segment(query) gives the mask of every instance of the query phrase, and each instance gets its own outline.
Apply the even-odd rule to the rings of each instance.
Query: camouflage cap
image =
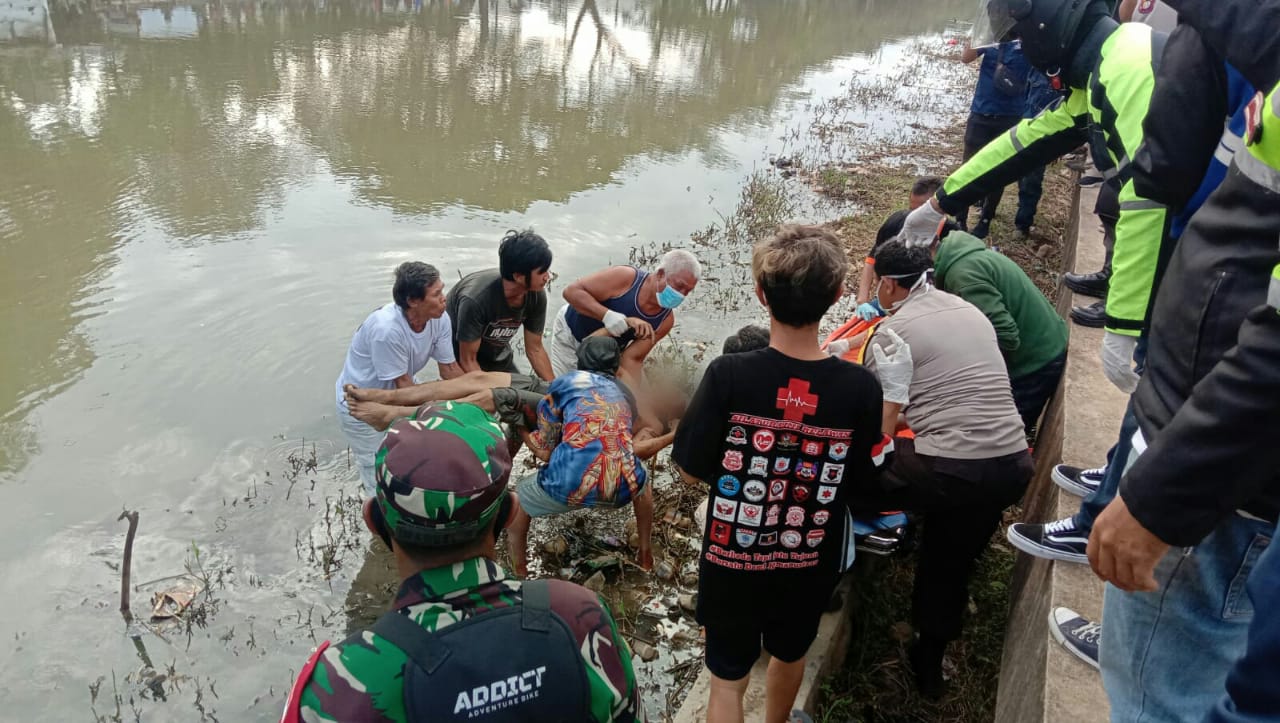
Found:
[[[456,402],[430,402],[420,407],[412,416],[396,421],[389,429],[375,459],[377,483],[376,496],[392,536],[398,541],[425,546],[442,546],[469,542],[486,530],[506,495],[512,463],[501,428],[488,413],[474,405]]]

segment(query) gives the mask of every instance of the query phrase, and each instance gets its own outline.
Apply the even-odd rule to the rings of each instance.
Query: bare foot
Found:
[[[400,415],[399,408],[374,402],[353,400],[348,398],[348,406],[350,415],[359,420],[364,422],[379,431],[385,431]]]
[[[389,390],[372,388],[362,388],[358,387],[353,384],[346,384],[343,388],[345,398],[349,405],[352,401],[363,402],[374,402],[384,404],[391,404],[393,401],[393,390]]]

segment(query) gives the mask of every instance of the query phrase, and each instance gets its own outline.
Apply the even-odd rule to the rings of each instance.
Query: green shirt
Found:
[[[935,280],[939,287],[964,299],[978,308],[991,321],[1011,379],[1034,372],[1065,352],[1068,335],[1065,322],[1027,275],[1015,262],[1002,254],[988,249],[982,241],[966,233],[956,231],[949,234],[939,245],[935,262]]]

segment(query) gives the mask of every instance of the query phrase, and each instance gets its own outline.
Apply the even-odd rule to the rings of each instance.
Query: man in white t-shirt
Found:
[[[394,389],[414,385],[415,375],[433,359],[437,362],[441,378],[450,379],[463,373],[453,354],[450,320],[445,310],[446,302],[443,283],[436,268],[428,264],[414,261],[401,264],[395,271],[393,300],[370,314],[355,332],[341,373],[335,385],[336,403],[339,423],[355,457],[365,496],[372,497],[375,491],[374,456],[384,435],[351,416],[344,398],[344,385],[382,389]]]

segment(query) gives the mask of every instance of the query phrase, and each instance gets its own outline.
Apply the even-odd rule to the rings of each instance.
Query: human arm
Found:
[[[636,457],[642,460],[647,460],[655,455],[664,448],[674,442],[678,423],[673,422],[669,431],[661,434],[654,434],[647,429],[636,435],[633,439],[633,450]]]
[[[524,334],[524,340],[526,355],[535,374],[544,381],[550,381],[555,378],[548,355],[545,349],[541,333],[535,333],[525,329]]]
[[[519,435],[524,443],[536,459],[545,464],[549,463],[551,450],[542,446],[538,437],[524,427],[517,427]]]
[[[870,301],[872,297],[872,293],[875,282],[875,278],[874,263],[872,258],[868,257],[860,273],[858,286],[855,298],[855,304],[859,306]]]
[[[968,64],[979,58],[987,48],[973,48],[970,39],[966,37],[964,46],[962,49],[960,57],[961,62]]]
[[[903,407],[900,403],[885,401],[882,404],[882,408],[880,424],[880,431],[884,434],[892,437],[897,430],[898,424]]]
[[[1020,347],[1020,333],[1016,322],[1004,302],[1004,297],[994,285],[984,280],[974,280],[955,290],[955,294],[979,309],[990,321],[995,331],[1000,350],[1005,354],[1017,351]]]
[[[626,292],[634,281],[637,270],[628,266],[613,266],[573,281],[564,291],[563,298],[579,313],[602,322],[612,336],[622,336],[629,328],[635,331],[637,339],[647,338],[652,332],[650,325],[641,319],[625,317],[606,308],[602,301],[614,298]]]
[[[645,360],[656,344],[669,334],[674,325],[675,319],[675,313],[671,312],[663,321],[655,332],[646,338],[642,339],[638,337],[623,350],[620,362],[620,367],[629,379],[636,383],[642,378],[643,365]]]
[[[1217,53],[1239,70],[1255,88],[1270,88],[1280,81],[1280,35],[1274,31],[1280,24],[1280,3],[1275,0],[1165,0],[1179,14],[1179,20],[1194,27]]]
[[[452,322],[447,310],[440,318],[431,323],[434,328],[434,335],[430,352],[430,356],[436,360],[440,377],[447,380],[460,376],[464,373],[461,366],[456,360],[452,342]]]
[[[975,202],[1019,179],[1038,167],[1044,165],[1073,150],[1086,141],[1089,119],[1086,92],[1074,89],[1064,100],[1034,118],[1022,120],[1017,126],[988,144],[950,175],[934,199],[936,208],[950,215],[957,215]]]
[[[1229,115],[1227,78],[1223,60],[1210,49],[1196,30],[1183,23],[1170,35],[1157,71],[1148,111],[1143,122],[1143,140],[1133,157],[1133,175],[1135,191],[1138,195],[1160,202],[1175,210],[1183,207],[1197,191],[1222,136],[1224,119]]]
[[[487,320],[483,307],[473,299],[464,296],[458,300],[456,322],[453,327],[457,342],[458,352],[455,362],[460,366],[463,372],[482,371],[477,358]]]

